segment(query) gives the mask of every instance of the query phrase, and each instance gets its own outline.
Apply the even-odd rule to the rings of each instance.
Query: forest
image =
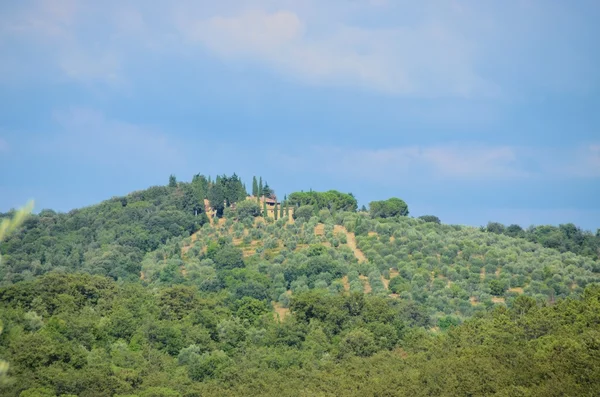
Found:
[[[15,210],[0,215],[8,235],[0,235],[0,395],[32,397],[103,396],[173,397],[253,395],[270,396],[484,396],[594,396],[600,394],[600,236],[571,225],[523,227],[492,222],[482,227],[443,224],[435,214],[411,217],[408,204],[397,197],[372,202],[361,209],[352,193],[303,191],[292,192],[280,198],[262,177],[254,178],[250,192],[237,174],[212,178],[197,174],[188,184],[171,176],[166,186],[157,186],[66,213],[44,210],[25,217]]]

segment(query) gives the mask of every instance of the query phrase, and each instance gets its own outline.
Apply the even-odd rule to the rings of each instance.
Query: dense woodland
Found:
[[[253,180],[249,199],[245,184],[235,175],[211,179],[197,174],[189,184],[171,177],[167,186],[154,187],[64,214],[46,210],[26,218],[21,226],[0,242],[0,319],[4,327],[0,337],[0,357],[11,365],[5,376],[0,376],[0,396],[136,396],[143,397],[237,395],[412,396],[465,395],[533,396],[596,395],[600,393],[600,237],[571,225],[520,228],[491,223],[481,228],[442,224],[435,215],[410,218],[408,205],[398,197],[374,202],[359,211],[354,195],[338,192],[295,192],[278,199],[275,191],[260,177]],[[265,198],[273,199],[275,206],[267,210]],[[13,211],[0,216],[9,220]]]

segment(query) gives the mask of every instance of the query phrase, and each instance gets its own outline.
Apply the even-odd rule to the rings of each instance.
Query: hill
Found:
[[[46,210],[28,218],[20,229],[1,243],[0,316],[5,330],[0,336],[0,356],[10,363],[9,380],[0,384],[0,394],[8,396],[63,396],[340,395],[591,395],[600,390],[598,340],[600,333],[600,263],[595,257],[547,247],[524,238],[471,227],[440,224],[436,217],[408,218],[408,205],[398,198],[374,203],[370,212],[358,211],[353,195],[336,192],[297,192],[267,209],[265,200],[249,199],[236,175],[211,180],[197,175],[190,184],[170,180],[169,186],[155,187],[64,214]],[[275,197],[272,188],[265,188],[255,179],[252,192]]]

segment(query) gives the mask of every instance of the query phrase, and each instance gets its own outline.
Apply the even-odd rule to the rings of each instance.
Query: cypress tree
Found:
[[[263,184],[262,177],[260,177],[259,182],[257,196],[261,196],[263,191]]]
[[[279,217],[282,218],[284,217],[284,207],[283,203],[280,203],[280,208]]]
[[[290,218],[289,217],[289,203],[286,199],[285,204],[285,213],[286,217]]]
[[[252,193],[252,195],[256,197],[257,195],[258,197],[258,183],[255,175],[253,178]]]
[[[277,202],[275,203],[274,212],[274,219],[277,220],[278,218],[278,209]]]
[[[263,200],[263,217],[266,219],[268,215],[267,208],[266,200]]]

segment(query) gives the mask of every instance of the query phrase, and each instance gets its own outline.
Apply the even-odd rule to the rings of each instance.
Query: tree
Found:
[[[255,197],[259,195],[258,193],[259,189],[258,183],[256,177],[257,176],[253,176],[252,194]]]
[[[203,204],[204,199],[208,198],[209,183],[207,179],[204,175],[198,174],[193,177],[191,184],[195,194],[197,201]]]
[[[302,220],[307,221],[314,215],[314,210],[313,206],[309,205],[303,205],[296,209],[293,214],[293,218]]]
[[[268,215],[266,200],[263,200],[263,217],[266,219]]]
[[[331,211],[356,211],[357,207],[357,201],[351,193],[346,194],[334,190],[330,190],[326,192],[316,192],[312,190],[308,192],[295,192],[290,194],[289,199],[291,205],[297,207],[305,205],[312,205],[316,211],[323,209],[327,209]]]
[[[275,202],[274,211],[274,219],[277,220],[278,218],[278,204],[279,203]]]
[[[361,357],[367,357],[372,355],[377,351],[377,347],[372,332],[366,329],[358,328],[357,329],[350,331],[342,340],[340,344],[340,353],[342,356],[349,355],[355,355]]]
[[[273,189],[270,188],[267,182],[265,182],[265,184],[261,191],[261,195],[264,197],[269,198],[275,198]]]
[[[246,200],[247,193],[240,178],[234,173],[230,178],[225,175],[217,176],[215,183],[211,185],[209,192],[209,200],[212,208],[216,210],[218,218],[222,216],[224,208],[231,206],[231,204]]]
[[[284,207],[283,203],[280,203],[280,210],[279,217],[282,218],[284,217]]]
[[[424,215],[417,218],[426,222],[439,224],[441,223],[440,219],[436,216],[432,215]]]
[[[204,353],[202,356],[198,356],[188,367],[189,378],[197,382],[202,382],[203,380],[217,377],[223,373],[228,367],[232,365],[231,359],[222,351],[219,350],[208,353]]]
[[[176,175],[171,174],[169,178],[169,182],[168,186],[172,188],[177,187],[177,180],[175,176]]]
[[[236,206],[236,213],[238,220],[242,220],[259,216],[261,212],[260,207],[257,203],[252,200],[246,200],[239,202]]]
[[[262,177],[259,177],[258,193],[257,196],[262,196],[263,194],[263,184]]]
[[[231,245],[224,245],[217,250],[214,256],[214,262],[217,269],[229,269],[240,268],[244,267],[243,254],[241,250]]]
[[[489,232],[497,234],[503,234],[505,230],[505,226],[503,224],[496,222],[488,222],[486,229],[488,233]]]
[[[407,216],[409,212],[407,204],[402,200],[398,198],[389,198],[391,199],[380,201],[374,201],[369,204],[371,217],[374,218],[389,218],[399,216]]]

